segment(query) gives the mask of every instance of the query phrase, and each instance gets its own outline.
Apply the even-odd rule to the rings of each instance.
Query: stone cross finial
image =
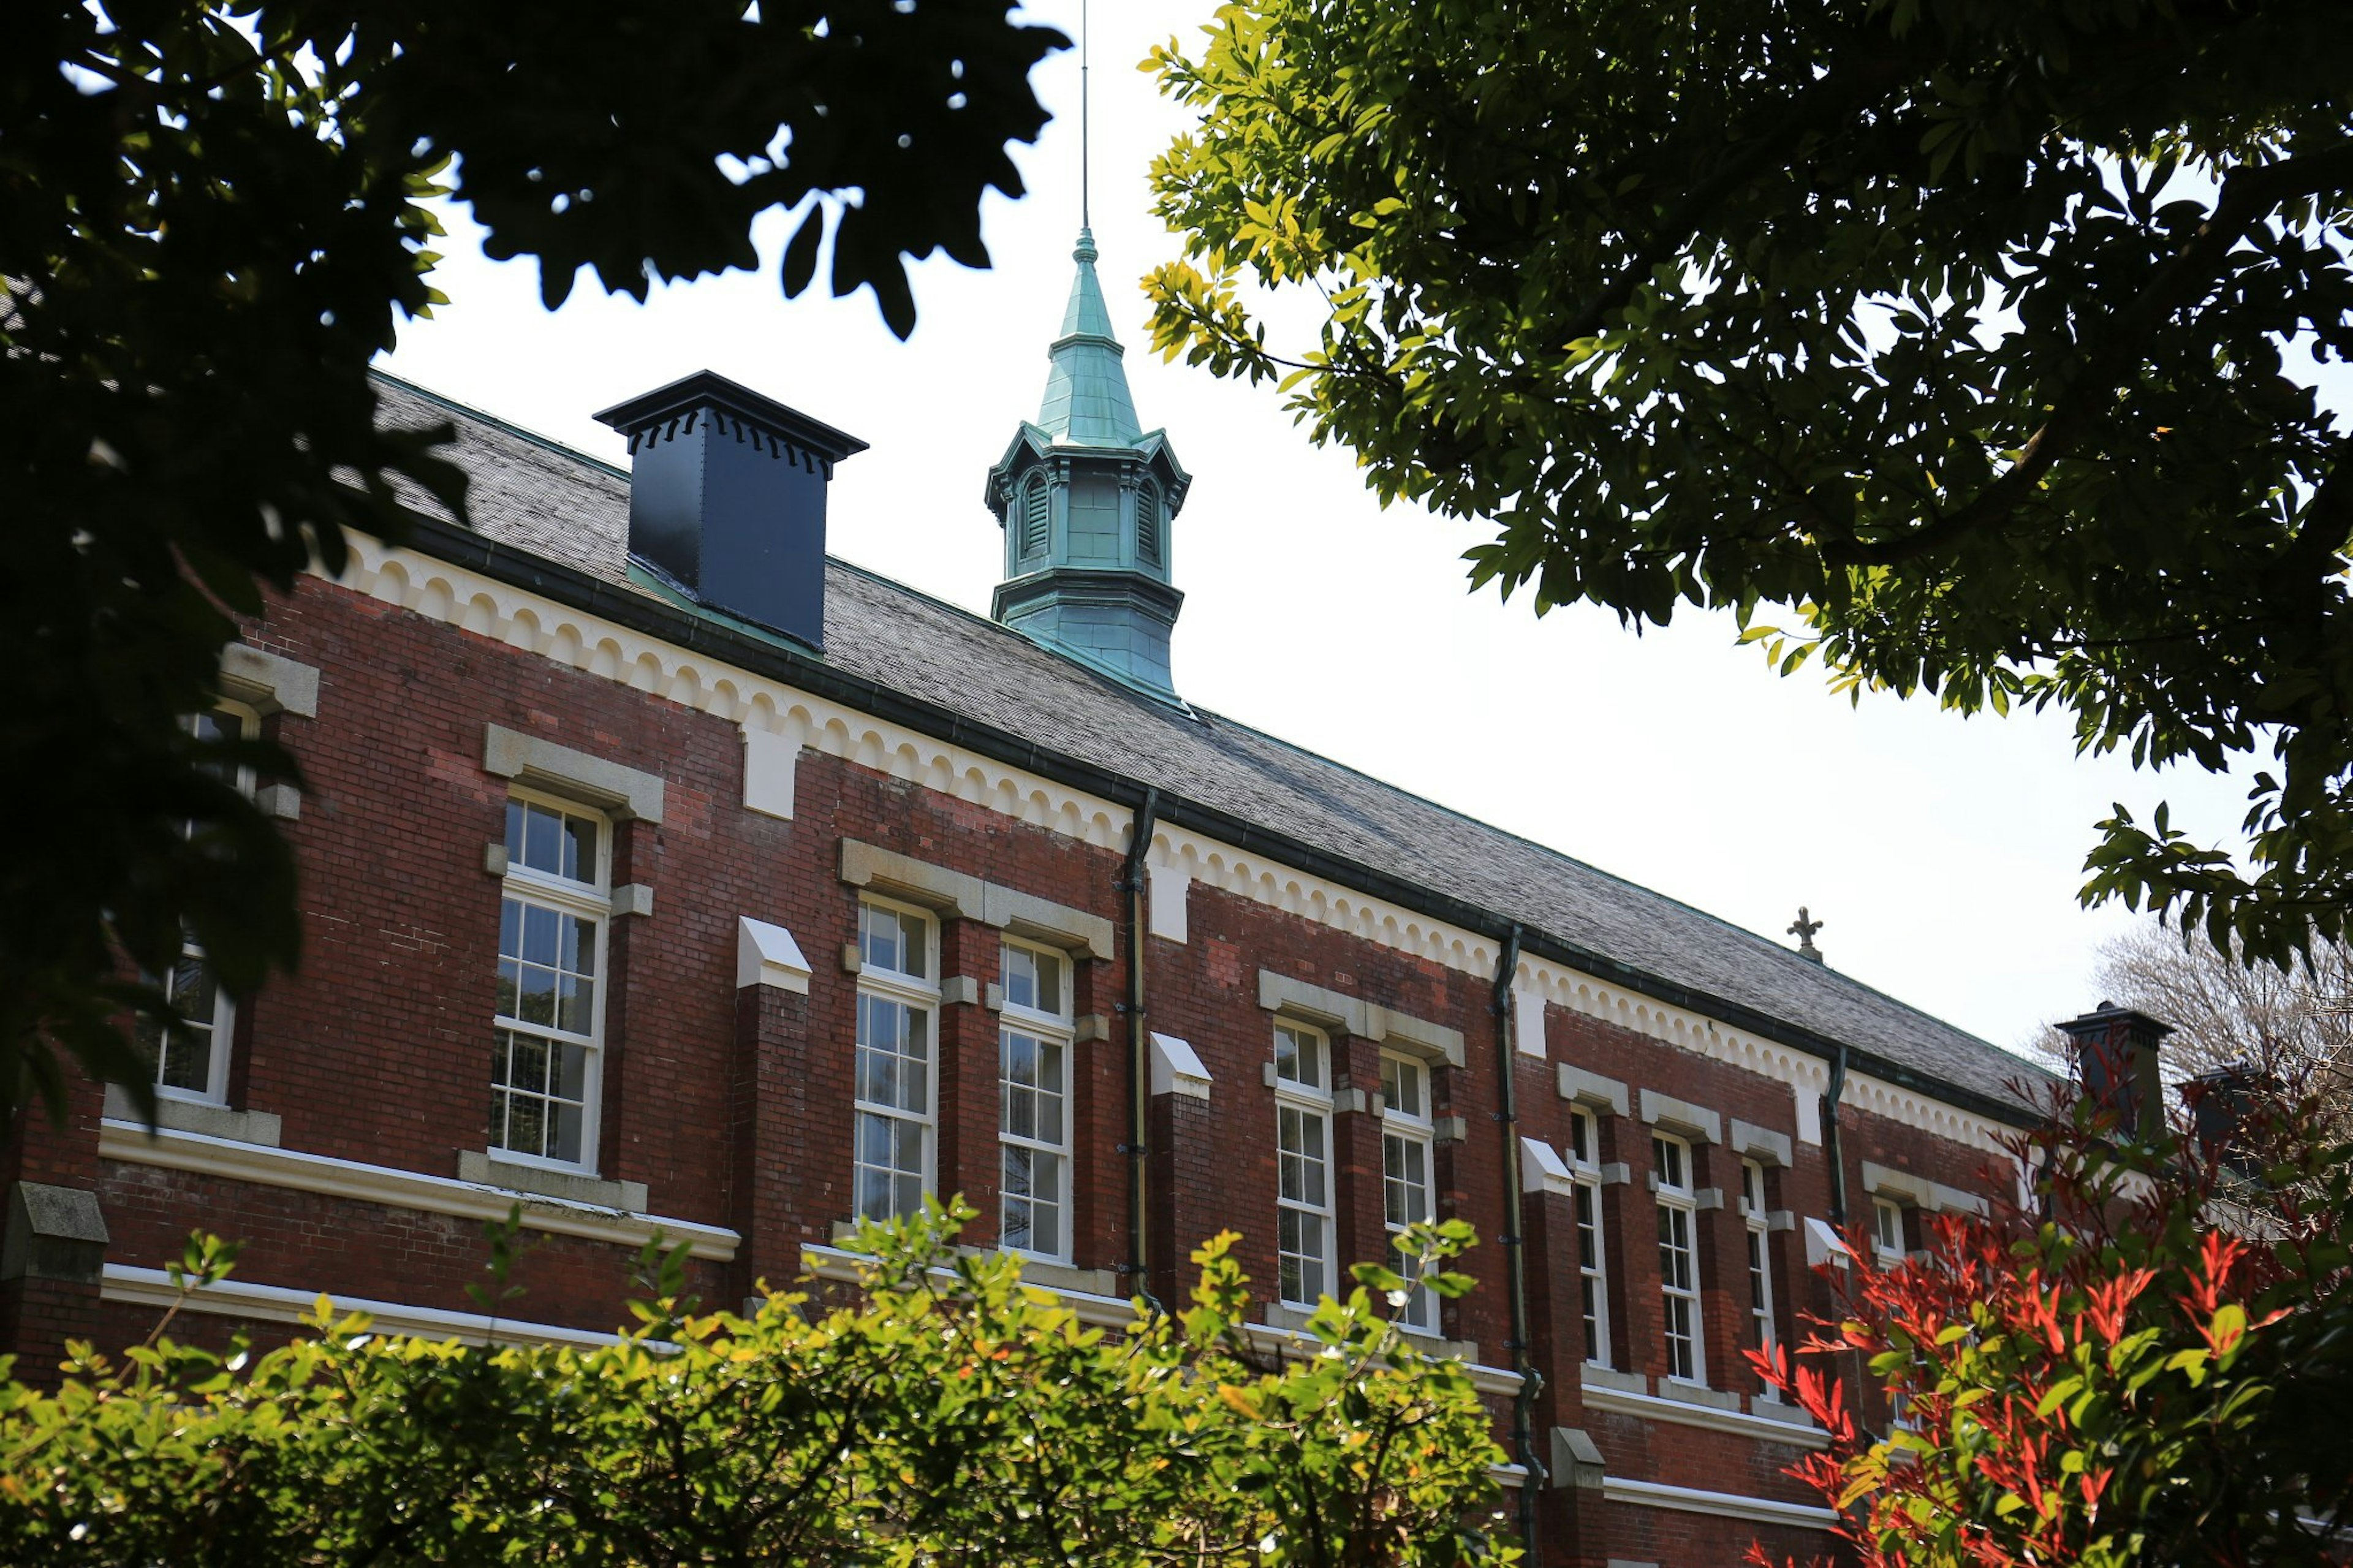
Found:
[[[1824,921],[1810,919],[1808,907],[1800,906],[1796,921],[1786,930],[1799,938],[1798,952],[1800,956],[1818,963],[1822,963],[1822,955],[1812,941],[1814,934],[1821,929]]]

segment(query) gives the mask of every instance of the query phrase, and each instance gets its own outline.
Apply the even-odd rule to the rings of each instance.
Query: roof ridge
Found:
[[[630,475],[628,469],[550,437],[375,366],[369,367],[369,377],[389,384],[453,413],[461,414],[544,449],[572,458],[608,475],[627,481]]]

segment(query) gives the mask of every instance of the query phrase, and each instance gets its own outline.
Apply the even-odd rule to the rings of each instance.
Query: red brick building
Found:
[[[610,411],[632,438],[633,475],[387,381],[388,418],[457,425],[456,456],[472,473],[471,527],[426,516],[399,548],[358,539],[353,569],[274,602],[225,663],[220,722],[259,727],[301,760],[304,786],[266,790],[303,867],[304,965],[252,998],[212,998],[196,953],[175,979],[201,1027],[157,1042],[161,1129],[90,1086],[64,1129],[30,1122],[4,1152],[11,1195],[0,1344],[41,1365],[67,1336],[142,1337],[192,1226],[243,1239],[240,1268],[183,1322],[281,1332],[324,1289],[400,1331],[480,1333],[464,1289],[481,1268],[480,1224],[520,1200],[533,1237],[509,1332],[595,1340],[620,1321],[637,1251],[656,1232],[691,1244],[694,1288],[709,1301],[841,1264],[846,1226],[957,1191],[981,1211],[968,1241],[1020,1249],[1034,1278],[1109,1321],[1135,1291],[1179,1297],[1194,1244],[1234,1228],[1276,1336],[1410,1217],[1462,1216],[1481,1232],[1463,1301],[1409,1303],[1410,1325],[1472,1363],[1521,1458],[1548,1563],[1731,1564],[1753,1538],[1800,1557],[1823,1549],[1822,1513],[1780,1471],[1819,1436],[1745,1370],[1742,1346],[1795,1334],[1838,1218],[1904,1247],[1929,1211],[1979,1205],[2019,1062],[1798,953],[1181,701],[1166,665],[1173,530],[1187,482],[1166,439],[1137,428],[1085,247],[1045,406],[988,478],[1008,552],[993,620],[823,557],[825,483],[860,442],[712,376]]]

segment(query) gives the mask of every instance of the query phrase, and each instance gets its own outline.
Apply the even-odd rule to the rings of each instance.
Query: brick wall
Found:
[[[849,1133],[856,979],[840,959],[856,934],[858,892],[841,879],[841,840],[849,837],[1120,922],[1120,857],[860,763],[804,752],[790,822],[745,811],[736,726],[632,685],[310,580],[249,630],[252,639],[322,671],[319,717],[271,721],[306,775],[301,819],[288,826],[303,869],[304,963],[241,1010],[231,1102],[280,1115],[285,1148],[447,1178],[484,1144],[501,890],[484,847],[502,839],[507,783],[483,770],[484,726],[493,723],[662,777],[663,819],[617,825],[613,882],[650,886],[653,913],[616,920],[610,948],[598,1174],[647,1185],[650,1213],[741,1232],[733,1263],[696,1262],[691,1287],[716,1303],[797,1273],[802,1243],[827,1243],[852,1208]],[[1440,1324],[1492,1367],[1512,1364],[1504,1268],[1505,1174],[1490,976],[1459,971],[1197,882],[1184,942],[1148,937],[1149,1026],[1189,1041],[1213,1080],[1208,1100],[1159,1097],[1149,1123],[1153,1289],[1181,1300],[1195,1245],[1228,1228],[1263,1299],[1274,1284],[1274,1092],[1265,1079],[1274,1016],[1260,1005],[1261,969],[1461,1032],[1464,1065],[1431,1072],[1439,1213],[1469,1220],[1483,1238],[1464,1265],[1480,1284]],[[97,1187],[119,1265],[160,1267],[199,1225],[245,1240],[239,1280],[463,1311],[486,1255],[477,1221],[96,1156],[96,1093],[83,1092],[68,1129],[21,1131],[4,1154],[9,1174]],[[1540,1453],[1556,1425],[1588,1434],[1615,1476],[1794,1502],[1810,1501],[1778,1473],[1796,1450],[1744,1433],[1585,1408],[1573,1221],[1558,1196],[1529,1195],[1527,1230]],[[1562,1147],[1570,1132],[1553,1064],[1566,1062],[1786,1134],[1798,1159],[1770,1176],[1771,1206],[1808,1216],[1829,1209],[1821,1147],[1802,1142],[1788,1086],[1557,1007],[1546,1019],[1546,1058],[1511,1052],[1521,1134]],[[1071,1056],[1072,1264],[1106,1271],[1128,1263],[1128,1072],[1124,956],[1076,964],[1074,1013],[1110,1025]],[[1822,1548],[1820,1535],[1558,1490],[1546,1501],[1550,1561],[1733,1563],[1755,1535],[1801,1557]],[[987,1245],[997,1233],[997,1023],[977,1002],[943,1005],[938,1017],[938,1185],[980,1208],[967,1239]],[[1659,1372],[1662,1327],[1649,1131],[1636,1117],[1602,1117],[1602,1158],[1628,1170],[1605,1194],[1614,1367]],[[1695,1184],[1725,1198],[1698,1215],[1709,1384],[1746,1395],[1757,1386],[1737,1358],[1748,1327],[1738,1155],[1699,1144]],[[623,1321],[635,1249],[593,1239],[531,1233],[512,1316],[587,1330]],[[1342,1265],[1382,1251],[1377,1121],[1359,1110],[1334,1118]],[[1851,1110],[1841,1121],[1854,1205],[1864,1159],[1971,1188],[1983,1161],[1969,1150]],[[152,1310],[0,1289],[0,1333],[52,1362],[65,1316],[105,1340],[143,1336]],[[791,930],[812,967],[807,994],[734,985],[739,917]],[[1792,1231],[1772,1235],[1782,1334],[1825,1300]],[[1000,933],[970,920],[943,925],[943,973],[995,982]],[[1339,1036],[1333,1059],[1351,1085],[1378,1089],[1378,1047]]]

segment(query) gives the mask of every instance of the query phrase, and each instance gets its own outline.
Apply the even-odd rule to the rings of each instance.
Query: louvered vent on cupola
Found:
[[[1049,548],[1050,537],[1051,492],[1043,472],[1035,472],[1029,478],[1023,494],[1021,555],[1025,560],[1045,555]]]
[[[822,647],[828,487],[835,462],[866,448],[867,444],[706,370],[595,416],[628,437],[631,460],[629,554],[705,604],[817,647]]]
[[[1149,566],[1164,565],[1163,553],[1161,493],[1155,482],[1146,479],[1138,489],[1136,506],[1137,549],[1139,560]]]

